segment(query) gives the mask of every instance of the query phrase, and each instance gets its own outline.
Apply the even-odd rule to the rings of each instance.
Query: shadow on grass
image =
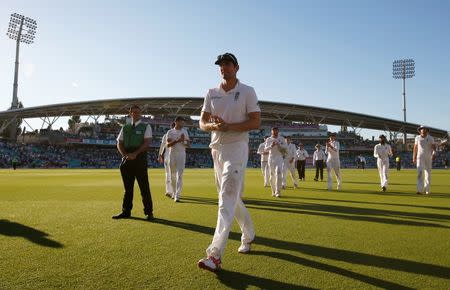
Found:
[[[380,186],[380,182],[374,182],[358,181],[345,181],[345,183],[358,184],[366,184],[364,185],[371,184]],[[415,185],[417,184],[411,183],[389,183],[389,185]]]
[[[443,228],[450,229],[449,226],[423,221],[446,222],[450,221],[450,215],[427,213],[417,213],[367,208],[352,207],[337,205],[331,205],[311,203],[295,203],[291,202],[287,203],[280,200],[274,201],[251,199],[244,199],[244,202],[248,208],[271,211],[322,216],[340,219],[381,223],[397,225]],[[217,204],[216,199],[211,198],[189,197],[184,198],[186,202],[214,205]],[[414,219],[412,220],[404,220],[406,219]]]
[[[315,257],[324,258],[337,261],[341,261],[353,264],[380,268],[440,278],[449,279],[450,275],[450,268],[443,266],[394,258],[386,257],[346,250],[332,248],[302,243],[279,240],[271,238],[256,236],[255,245],[261,245],[282,250],[295,251],[299,253]],[[212,236],[214,232],[214,228],[205,226],[177,221],[173,221],[162,219],[155,219],[154,223],[210,235]],[[231,231],[229,238],[236,241],[240,241],[240,234]],[[293,257],[284,256],[280,253],[275,253],[280,258],[293,262]]]
[[[31,227],[14,222],[8,220],[2,219],[0,221],[0,235],[3,235],[13,237],[22,237],[32,242],[41,246],[49,247],[54,248],[62,248],[63,244],[48,238],[49,235],[43,231],[37,230]]]
[[[312,268],[337,274],[343,276],[366,283],[374,286],[386,289],[413,289],[402,285],[369,276],[354,272],[341,268],[334,266],[300,257],[285,253],[264,251],[251,251],[249,255],[256,255],[265,256],[277,259]]]
[[[373,205],[384,205],[393,206],[408,207],[421,208],[437,210],[445,210],[450,211],[450,207],[433,206],[421,205],[417,205],[398,203],[393,203],[375,202],[363,201],[345,200],[335,199],[319,198],[315,198],[299,196],[300,197],[296,197],[296,199],[308,200],[321,201],[340,202],[345,203],[364,204]],[[287,201],[283,200],[283,202],[290,202],[292,201]]]
[[[345,189],[345,182],[343,182],[344,188],[340,191],[331,191],[337,193],[341,192],[343,193],[360,194],[364,194],[384,196],[400,196],[418,198],[450,198],[450,194],[443,193],[437,192],[433,193],[433,192],[429,195],[416,195],[416,189],[414,188],[410,193],[398,191],[393,191],[389,189],[385,192],[381,192],[378,185],[377,190],[355,189]],[[300,187],[300,190],[304,190],[318,192],[327,192],[326,187],[322,189],[313,187]]]
[[[248,289],[251,285],[260,289],[314,289],[316,288],[311,288],[273,280],[249,275],[223,269],[217,273],[217,278],[225,285],[233,289]]]

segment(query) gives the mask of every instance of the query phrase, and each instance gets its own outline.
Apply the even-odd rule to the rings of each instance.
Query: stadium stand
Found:
[[[117,168],[120,163],[120,156],[115,147],[115,139],[120,127],[126,120],[122,119],[115,120],[120,122],[106,122],[102,124],[85,124],[84,129],[77,132],[69,132],[62,130],[49,130],[43,129],[38,132],[32,132],[26,133],[19,137],[18,143],[10,143],[0,141],[0,168],[9,168],[13,157],[19,158],[19,167],[32,168]],[[270,135],[271,126],[278,126],[282,135],[291,136],[295,144],[303,143],[311,156],[317,143],[325,145],[328,135],[327,126],[310,124],[301,124],[289,122],[263,122],[260,130],[250,132],[250,150],[248,167],[259,167],[260,160],[256,150],[264,137]],[[372,154],[375,141],[365,140],[353,132],[342,131],[338,133],[338,139],[341,144],[341,168],[357,168],[357,156],[361,154],[366,158],[366,168],[376,168],[376,161]],[[193,144],[187,151],[186,168],[211,168],[213,164],[208,146],[210,139],[209,134],[199,130],[197,121],[191,120],[185,124]],[[161,138],[170,127],[172,119],[168,118],[154,118],[145,120],[151,124],[153,132],[153,140],[148,154],[149,166],[153,168],[162,167],[157,161],[157,151],[160,145]],[[445,159],[449,158],[447,148],[441,148],[434,163],[434,167],[443,167]],[[413,167],[411,153],[399,153],[402,159],[403,168]],[[310,156],[307,160],[307,166],[312,166],[312,160]],[[394,158],[391,158],[391,166],[394,167]]]

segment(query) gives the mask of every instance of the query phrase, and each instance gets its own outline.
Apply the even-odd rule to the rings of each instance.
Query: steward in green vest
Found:
[[[124,186],[124,194],[122,206],[122,212],[113,216],[113,219],[129,218],[131,215],[133,196],[134,182],[137,180],[141,193],[144,209],[144,213],[147,220],[153,220],[153,208],[147,170],[147,151],[151,142],[152,132],[150,125],[141,121],[141,111],[138,106],[134,105],[128,111],[133,123],[124,125],[121,130],[117,139],[117,148],[122,157],[122,161],[120,165],[120,170]]]

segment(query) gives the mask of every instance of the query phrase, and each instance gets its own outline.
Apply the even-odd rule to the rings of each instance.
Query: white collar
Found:
[[[240,82],[238,78],[235,86],[235,87],[230,90],[226,92],[225,91],[222,87],[222,83],[223,82],[219,83],[218,87],[219,91],[223,92],[224,93],[230,93],[238,89],[240,84]]]

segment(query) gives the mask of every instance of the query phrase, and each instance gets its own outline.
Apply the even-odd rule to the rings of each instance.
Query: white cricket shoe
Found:
[[[251,245],[255,239],[254,238],[251,242],[247,243],[241,243],[240,247],[238,249],[238,253],[245,254],[249,252],[250,252],[251,248]]]
[[[218,259],[215,258],[211,256],[206,257],[208,258],[203,258],[199,260],[197,264],[199,268],[213,272],[216,272],[220,270],[222,265],[221,262],[220,258]]]

